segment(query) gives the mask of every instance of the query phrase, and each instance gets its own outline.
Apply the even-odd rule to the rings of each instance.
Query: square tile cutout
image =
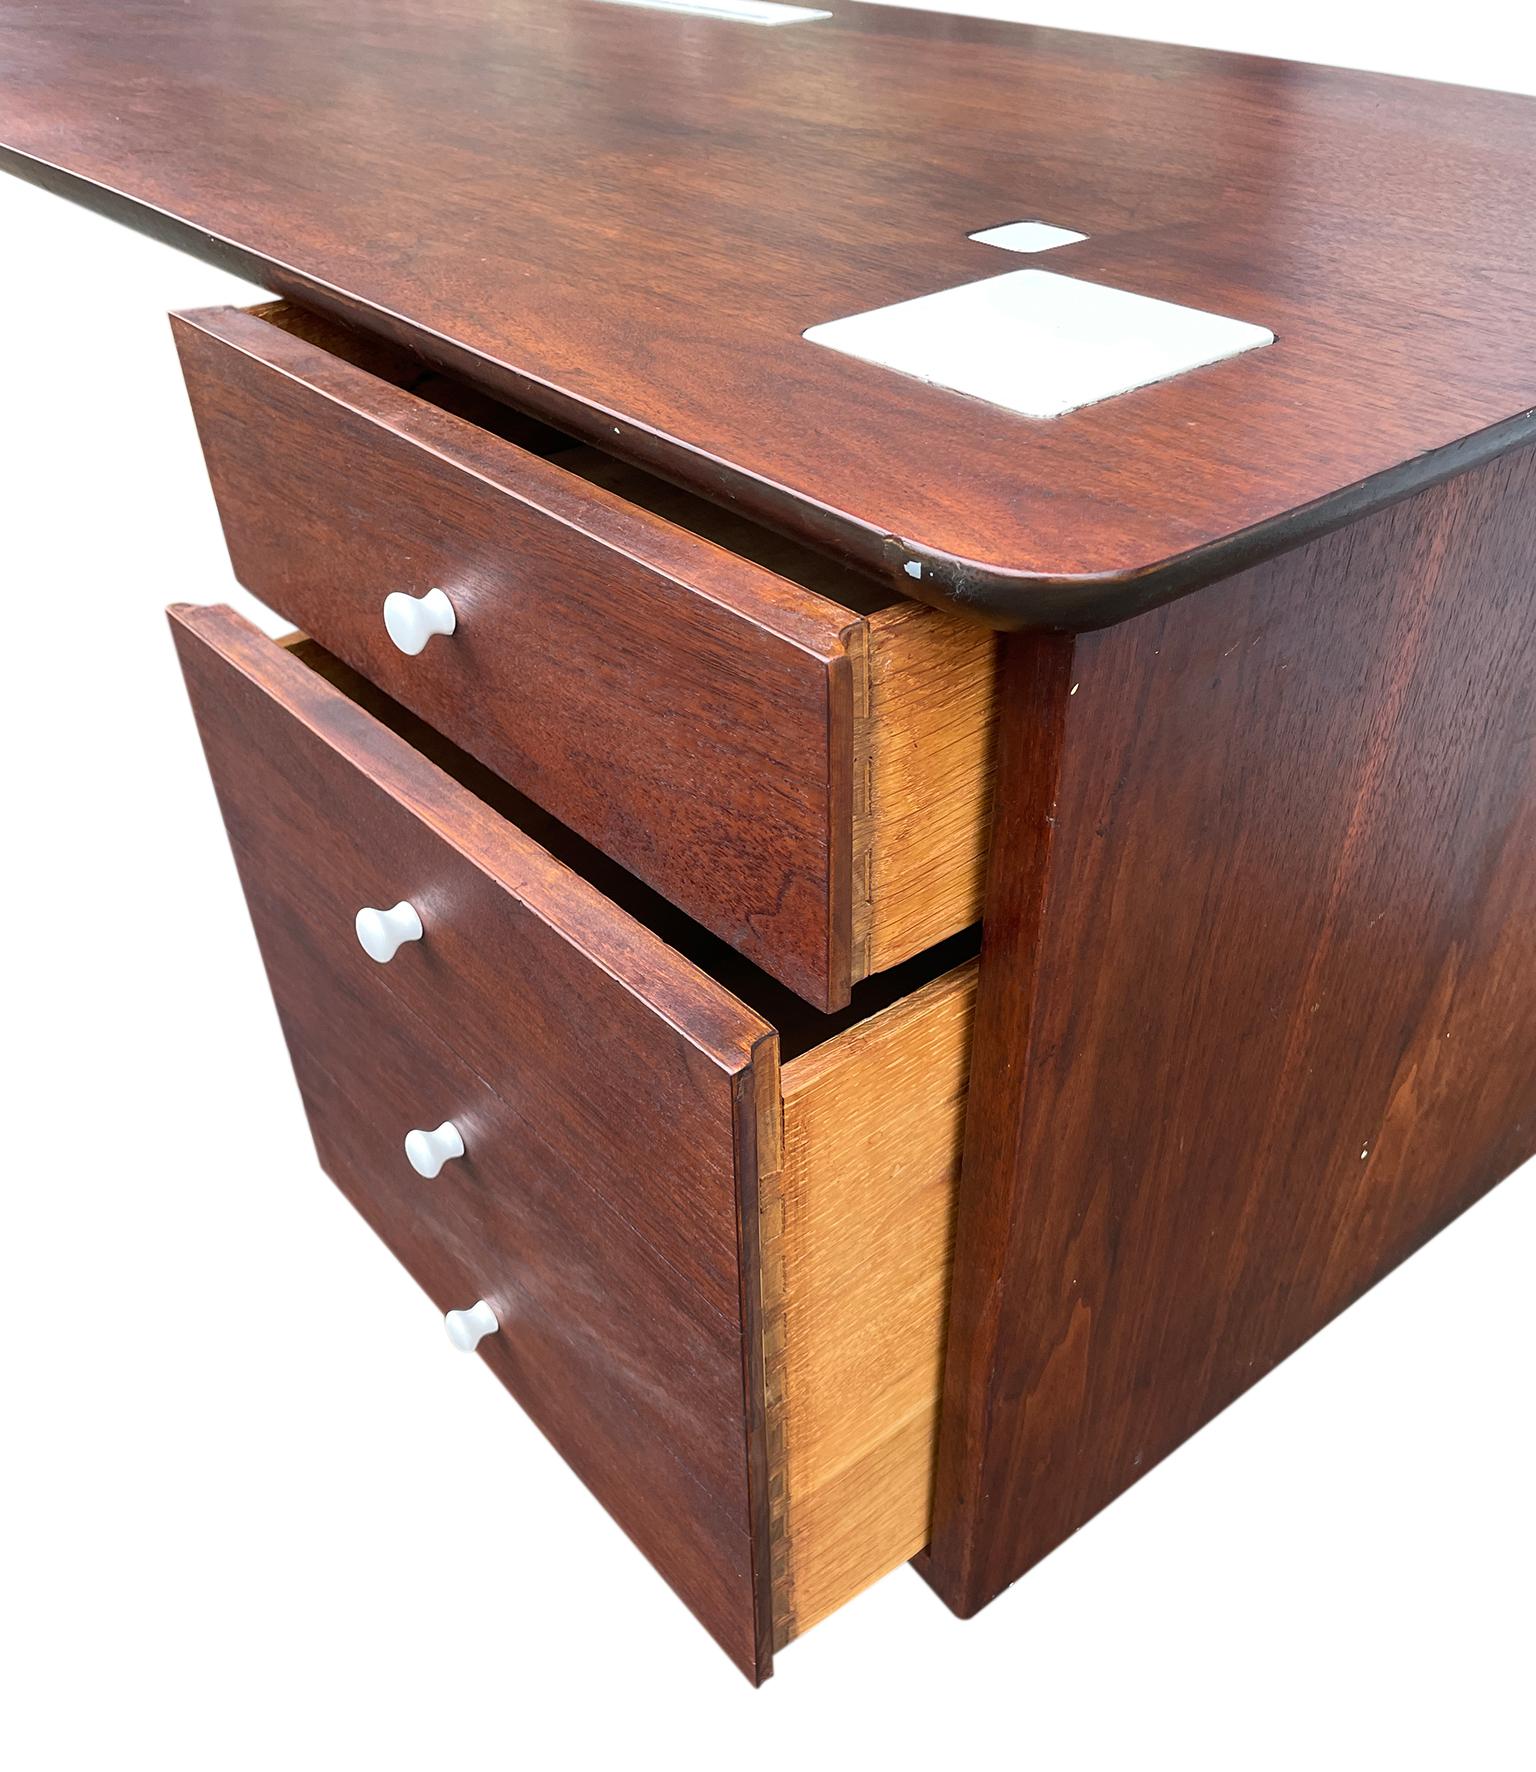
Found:
[[[1086,240],[1087,235],[1036,220],[1008,223],[968,235],[970,240],[1015,252],[1032,254]]]
[[[811,327],[803,335],[808,341],[1034,418],[1049,418],[1274,342],[1274,334],[1261,326],[1044,270],[1022,269]]]
[[[696,16],[720,21],[741,22],[756,26],[775,27],[830,18],[831,12],[773,0],[609,0],[609,3]]]

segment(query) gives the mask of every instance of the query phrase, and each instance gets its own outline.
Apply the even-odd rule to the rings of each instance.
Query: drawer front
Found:
[[[375,984],[358,989],[334,975],[287,908],[262,898],[260,859],[236,855],[321,1164],[442,1312],[490,1302],[501,1326],[476,1349],[594,1493],[624,1498],[619,1522],[701,1618],[752,1619],[752,1550],[739,1500],[742,1448],[740,1323],[700,1307],[696,1292],[546,1145],[530,1125]],[[447,1117],[460,1130],[466,1153],[428,1183],[404,1157],[403,1138],[412,1127],[436,1126]],[[493,1506],[500,1485],[492,1482],[484,1500]]]
[[[821,1008],[839,1007],[849,996],[853,934],[854,674],[865,628],[851,613],[255,315],[224,308],[175,317],[177,343],[236,574],[248,589],[747,956]],[[388,593],[421,597],[434,587],[448,595],[456,626],[409,657],[388,638],[381,611]]]
[[[761,1679],[771,1658],[757,1226],[758,1171],[776,1168],[779,1091],[776,1036],[760,1020],[316,674],[227,610],[179,610],[171,616],[193,705],[324,1164],[444,1309],[490,1298],[504,1324],[480,1349],[577,1471],[744,1670]],[[484,1016],[493,995],[506,1022],[528,1031],[498,1091],[457,1053],[458,1018]],[[351,924],[358,908],[416,904],[425,933],[382,965],[363,953]],[[450,1119],[463,1128],[467,1153],[429,1182],[404,1160],[403,1133]]]

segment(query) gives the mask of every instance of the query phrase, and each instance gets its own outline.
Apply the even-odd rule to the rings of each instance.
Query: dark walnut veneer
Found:
[[[997,803],[957,1247],[930,1580],[964,1614],[985,1603],[1536,1150],[1536,450],[1512,455],[1186,601],[1099,635],[1009,639]]]

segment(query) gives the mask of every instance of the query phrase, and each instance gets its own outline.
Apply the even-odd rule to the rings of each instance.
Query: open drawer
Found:
[[[486,1303],[497,1325],[478,1351],[749,1677],[764,1678],[776,1649],[924,1545],[928,1526],[952,1222],[976,973],[967,938],[864,986],[837,1016],[816,1013],[310,642],[276,645],[228,610],[177,608],[171,620],[201,734],[323,1164],[445,1312]],[[449,1126],[463,1148],[428,1179],[407,1160],[405,1135]],[[356,916],[409,904],[421,934],[404,918],[366,954]]]
[[[764,969],[825,1010],[843,1006],[853,986],[977,921],[991,794],[995,636],[914,601],[625,464],[618,426],[599,452],[446,379],[415,358],[282,303],[249,312],[221,308],[174,317],[177,343],[236,575],[249,590]],[[387,630],[383,606],[392,593],[406,645]],[[431,633],[427,610],[452,610],[452,632]]]

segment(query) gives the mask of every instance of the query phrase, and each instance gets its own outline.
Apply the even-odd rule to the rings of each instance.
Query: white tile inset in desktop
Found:
[[[1088,240],[1087,235],[1038,220],[1022,220],[989,228],[967,235],[970,240],[1019,253],[1033,254]]]
[[[1033,418],[1050,418],[1274,342],[1274,333],[1258,325],[1048,271],[1022,269],[810,327],[803,335],[808,341]]]

